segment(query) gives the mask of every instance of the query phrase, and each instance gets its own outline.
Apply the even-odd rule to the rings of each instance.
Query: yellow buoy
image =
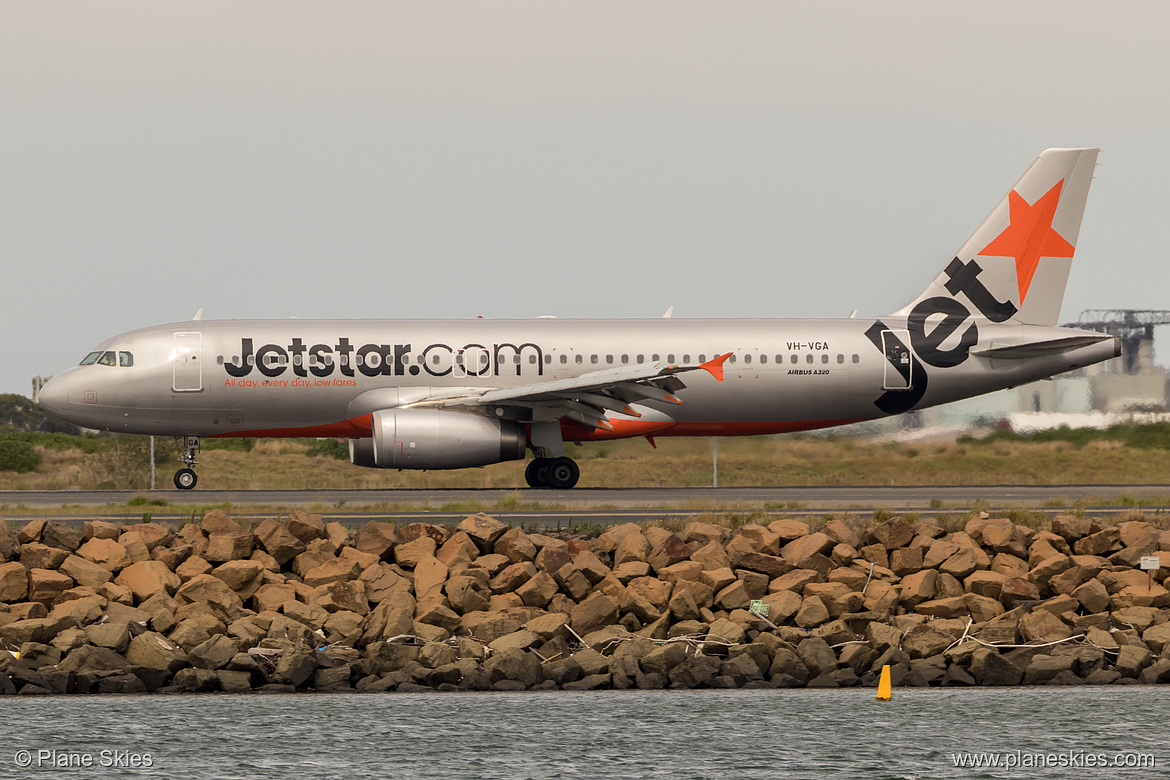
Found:
[[[889,665],[884,665],[882,668],[879,681],[877,696],[877,701],[890,701],[892,697],[892,686],[890,669]]]

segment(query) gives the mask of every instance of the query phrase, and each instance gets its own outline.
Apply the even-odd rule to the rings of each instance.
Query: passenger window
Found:
[[[821,362],[826,365],[829,361],[829,355],[827,354],[822,354],[822,360]]]
[[[606,355],[606,363],[608,364],[612,364],[613,362],[613,355],[609,354],[611,355]]]
[[[728,362],[734,364],[737,360],[737,355],[733,354],[728,358]],[[700,362],[705,362],[704,357],[706,356],[700,355]]]
[[[579,365],[583,363],[583,355],[579,354],[578,353],[575,357],[575,362]]]
[[[133,367],[134,362],[132,353],[125,351],[118,352],[119,364],[122,367]]]
[[[673,353],[667,355],[667,362],[671,364],[675,363],[675,357]]]
[[[255,356],[253,355],[249,355],[247,359],[247,363],[250,367],[255,365]]]
[[[790,358],[790,362],[795,365],[798,361],[798,355],[794,354],[792,354]]]
[[[629,357],[627,354],[623,354],[622,356],[621,354],[621,361],[624,365],[629,363]]]
[[[536,355],[530,355],[529,358],[529,363],[532,364],[536,364],[537,360]]]
[[[598,362],[598,355],[594,354],[592,354],[590,360],[591,364],[597,364]]]
[[[111,351],[107,351],[102,353],[97,362],[98,365],[110,366],[114,366],[116,362],[115,353]]]
[[[778,354],[775,357],[775,363],[778,364],[782,364],[783,362],[783,356]]]
[[[644,362],[644,356],[640,354],[636,356],[636,363],[641,364]]]
[[[689,354],[685,354],[684,353],[682,362],[685,364],[689,364],[690,362],[690,356]]]
[[[223,355],[219,355],[216,360],[218,365],[224,365],[225,360]],[[233,361],[234,362],[238,361],[238,356],[236,356]]]
[[[98,359],[102,353],[99,351],[88,353],[78,365],[93,365]]]
[[[856,364],[859,363],[859,355],[857,354],[853,354],[852,357],[852,363]]]
[[[751,354],[745,354],[744,358],[744,362],[745,364],[749,364],[753,361],[750,359],[752,358]]]
[[[814,362],[814,358],[812,354],[810,353],[806,355],[806,362],[810,364]]]
[[[560,354],[560,363],[563,365],[567,363],[568,361],[568,356],[564,354]]]
[[[657,362],[661,359],[660,358],[658,354],[653,354],[651,358],[652,362]],[[641,360],[638,361],[641,362]]]
[[[360,353],[354,356],[354,365],[359,366],[363,365],[363,357]],[[421,361],[421,355],[420,358]]]
[[[765,354],[761,354],[759,360],[761,364],[766,364],[767,362],[767,355]]]
[[[837,363],[839,364],[843,364],[844,362],[844,355],[842,354],[838,354],[837,357]]]
[[[302,365],[302,355],[297,354],[292,357],[292,361],[294,365],[298,366]]]
[[[698,357],[698,363],[702,363],[706,362],[706,358],[705,354],[700,354]],[[733,362],[734,360],[734,355],[732,358]]]

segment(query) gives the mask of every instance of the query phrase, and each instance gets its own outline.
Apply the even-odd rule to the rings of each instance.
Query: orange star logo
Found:
[[[1033,204],[1028,204],[1014,189],[1009,193],[1010,225],[983,249],[979,256],[1015,257],[1020,304],[1023,303],[1041,257],[1073,257],[1074,247],[1051,227],[1063,185],[1063,179]]]

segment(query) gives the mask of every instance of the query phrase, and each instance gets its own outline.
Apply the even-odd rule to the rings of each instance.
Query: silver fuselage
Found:
[[[55,416],[87,428],[138,434],[216,436],[369,436],[366,415],[453,388],[510,388],[638,363],[688,365],[731,351],[722,382],[704,370],[685,373],[677,404],[648,400],[660,436],[750,435],[822,428],[928,407],[1031,382],[1116,356],[1119,346],[1115,338],[1022,359],[993,359],[972,354],[986,349],[1100,334],[1063,328],[968,320],[978,331],[974,342],[953,349],[939,366],[942,349],[925,350],[911,340],[905,319],[867,319],[377,320],[260,320],[190,321],[143,328],[109,339],[94,349],[132,355],[132,365],[81,365],[59,374],[42,389],[42,404]],[[620,428],[612,432],[565,426],[565,441],[645,435],[645,429]]]

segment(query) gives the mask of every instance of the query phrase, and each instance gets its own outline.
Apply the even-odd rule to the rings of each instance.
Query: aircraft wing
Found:
[[[726,353],[702,364],[678,366],[661,363],[626,366],[592,372],[574,377],[530,384],[512,388],[490,389],[446,398],[421,400],[408,406],[471,407],[492,406],[521,407],[533,410],[533,421],[557,419],[567,417],[595,428],[610,428],[606,412],[615,412],[635,417],[642,415],[632,406],[647,399],[679,404],[683,403],[673,394],[687,386],[677,375],[696,370],[705,370],[719,381],[723,379],[723,364],[731,353]]]

